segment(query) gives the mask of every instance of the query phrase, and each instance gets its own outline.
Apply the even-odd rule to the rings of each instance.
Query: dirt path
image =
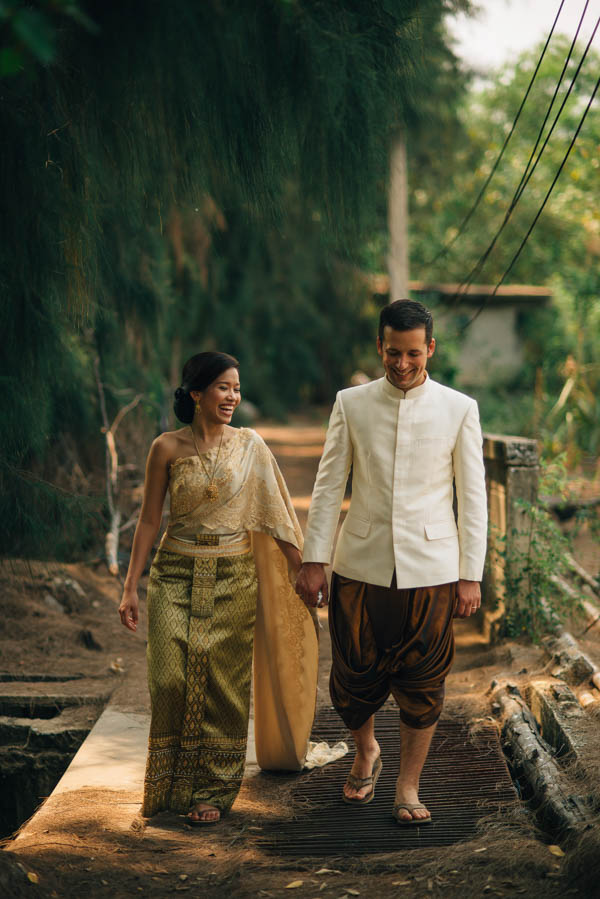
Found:
[[[14,878],[6,895],[125,897],[137,896],[160,897],[183,891],[209,897],[240,896],[352,897],[526,895],[549,897],[572,895],[592,896],[594,887],[573,876],[576,860],[554,854],[535,827],[531,817],[521,809],[509,816],[492,815],[473,840],[441,849],[423,849],[361,857],[352,855],[290,858],[265,853],[257,841],[269,820],[291,818],[296,810],[290,798],[294,778],[257,773],[247,778],[232,813],[215,828],[190,829],[180,816],[164,814],[146,823],[139,816],[140,793],[115,787],[107,792],[89,789],[61,795],[40,810],[21,838],[5,846],[23,866],[22,882]],[[120,626],[117,616],[118,590],[101,566],[37,566],[4,571],[3,586],[7,612],[2,628],[6,638],[0,664],[3,671],[81,674],[94,679],[99,691],[112,690],[116,707],[133,712],[146,710],[144,623],[135,639]],[[448,683],[448,708],[453,715],[464,713],[473,723],[489,720],[490,706],[486,693],[492,678],[540,671],[545,663],[540,650],[512,643],[489,649],[473,622],[457,622],[457,659]],[[324,433],[320,427],[261,427],[282,467],[303,527]],[[50,577],[76,579],[85,596],[77,610],[62,612],[44,599]],[[330,651],[326,628],[321,645],[319,705],[328,704],[327,680]],[[83,631],[90,632],[99,649],[87,648]]]

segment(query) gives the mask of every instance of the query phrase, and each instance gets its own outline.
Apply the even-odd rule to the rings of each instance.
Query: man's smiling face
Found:
[[[382,359],[387,379],[394,387],[406,391],[418,386],[424,382],[426,376],[425,372],[428,359],[433,355],[435,348],[435,341],[434,337],[427,345],[425,327],[419,327],[411,330],[403,331],[396,330],[386,324],[383,334],[383,339],[378,338],[377,343],[378,352]]]

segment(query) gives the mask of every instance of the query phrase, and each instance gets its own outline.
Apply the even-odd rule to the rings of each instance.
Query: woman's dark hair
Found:
[[[229,369],[234,368],[239,369],[239,362],[233,356],[218,352],[202,352],[191,357],[184,365],[182,375],[182,385],[176,389],[173,407],[175,414],[179,421],[189,424],[194,420],[195,403],[190,394],[191,390],[203,391],[222,374]]]
[[[421,327],[425,328],[426,343],[429,344],[432,338],[433,330],[433,318],[431,312],[419,302],[410,300],[397,300],[387,305],[381,310],[379,324],[379,338],[383,340],[385,326],[390,326],[393,330],[406,331]]]

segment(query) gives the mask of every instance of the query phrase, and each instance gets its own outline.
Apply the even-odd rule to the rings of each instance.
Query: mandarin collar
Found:
[[[400,400],[412,400],[422,398],[428,392],[430,381],[427,371],[425,371],[425,379],[422,384],[407,391],[397,388],[389,382],[385,375],[381,380],[383,393],[391,399]]]

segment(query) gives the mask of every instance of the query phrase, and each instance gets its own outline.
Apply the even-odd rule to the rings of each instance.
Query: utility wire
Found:
[[[583,15],[572,43],[549,107],[534,147],[529,159],[524,173],[513,197],[510,208],[514,208],[538,164],[570,95],[573,87],[600,25],[600,16],[597,21],[590,38],[553,122],[545,138],[539,153],[530,171],[529,165],[541,138],[542,133],[557,95],[567,65],[570,59],[586,10],[584,9]],[[586,0],[586,8],[590,1]]]
[[[569,62],[576,44],[587,10],[590,0],[586,0],[574,37],[572,41],[554,92],[543,122],[539,131],[538,136],[529,158],[524,172],[518,185],[516,193],[518,194],[529,171],[529,168],[538,146],[555,101]],[[553,124],[545,142],[535,164],[539,161],[554,126]],[[556,124],[556,117],[554,124]]]
[[[460,297],[464,294],[475,278],[481,271],[513,213],[538,164],[570,95],[600,25],[600,17],[599,17],[584,51],[559,109],[550,128],[538,155],[532,167],[527,172],[532,156],[531,156],[519,185],[514,193],[503,220],[492,240],[465,280],[460,283],[452,299],[453,306]],[[547,120],[547,114],[538,136],[536,147],[539,142],[543,128]],[[575,41],[585,15],[585,8],[574,40]],[[560,84],[560,80],[550,104],[551,109]],[[569,52],[569,59],[573,47],[573,43]]]
[[[572,138],[568,148],[541,205],[520,245],[490,296],[486,298],[479,308],[461,330],[465,330],[480,314],[486,306],[488,301],[495,295],[518,259],[543,211],[548,200],[559,178],[584,123],[585,119],[594,100],[596,94],[600,86],[600,78],[598,78],[578,126]]]
[[[464,218],[452,239],[444,245],[428,265],[432,266],[441,258],[447,254],[458,238],[463,232],[479,205],[503,157],[504,153],[513,134],[521,114],[538,73],[553,34],[565,1],[561,0],[560,5],[536,66],[509,132],[487,178],[480,190],[473,205]],[[577,31],[578,34],[581,24],[582,18]],[[586,8],[590,1],[586,0]]]

